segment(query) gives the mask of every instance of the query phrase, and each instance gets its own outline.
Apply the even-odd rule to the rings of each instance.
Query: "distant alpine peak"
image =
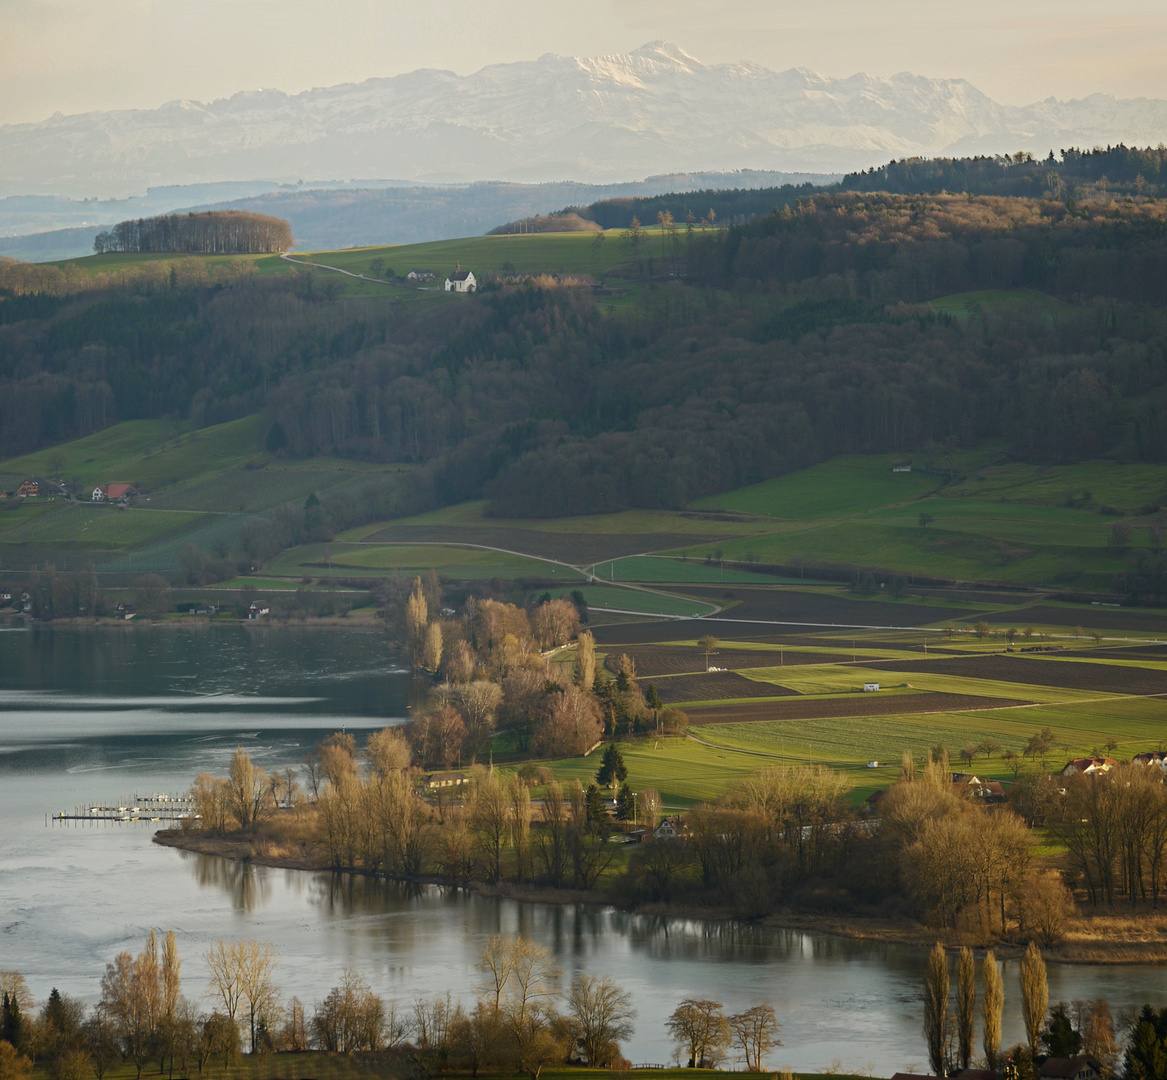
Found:
[[[1156,145],[1167,128],[1167,102],[1143,99],[1124,101],[1102,95],[1016,107],[999,104],[963,79],[931,78],[904,72],[888,77],[859,73],[840,79],[797,66],[778,73],[752,61],[706,64],[669,41],[657,39],[630,52],[588,57],[545,55],[535,60],[494,64],[467,75],[432,69],[297,92],[252,89],[206,103],[182,99],[157,108],[57,116],[43,123],[0,126],[0,197],[34,192],[113,197],[148,187],[230,181],[367,178],[427,182],[463,182],[480,180],[613,182],[657,174],[752,170],[829,173],[858,169],[909,156],[959,156],[1106,144]]]

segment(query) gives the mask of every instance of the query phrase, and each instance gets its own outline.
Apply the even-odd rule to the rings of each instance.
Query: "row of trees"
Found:
[[[114,252],[177,252],[193,254],[267,254],[288,251],[293,241],[290,226],[286,220],[268,215],[235,210],[175,214],[120,222],[111,229],[97,234],[93,249],[99,254]]]
[[[0,973],[3,993],[0,1015],[0,1062],[5,1080],[21,1080],[34,1059],[50,1065],[55,1079],[80,1080],[92,1070],[98,1080],[121,1059],[134,1065],[138,1077],[151,1059],[171,1077],[195,1064],[200,1072],[213,1056],[227,1064],[241,1050],[240,1036],[245,1033],[251,1053],[315,1049],[335,1053],[412,1048],[429,1067],[448,1065],[467,1069],[508,1068],[537,1080],[544,1067],[569,1061],[603,1068],[621,1064],[620,1043],[631,1036],[636,1013],[630,994],[606,976],[579,974],[561,991],[563,972],[548,949],[521,937],[494,936],[486,943],[477,966],[481,976],[472,1005],[454,1004],[449,994],[404,1005],[378,996],[364,977],[350,967],[309,1013],[297,996],[285,1001],[274,979],[276,954],[269,942],[220,940],[204,954],[215,1011],[201,1014],[182,994],[177,948],[172,931],[160,943],[153,932],[138,957],[123,952],[108,965],[102,981],[102,999],[89,1013],[79,1001],[53,990],[37,1016],[25,981],[15,972]],[[706,1067],[720,1065],[732,1049],[749,1072],[763,1071],[767,1053],[780,1043],[774,1009],[763,1004],[727,1018],[719,1002],[686,997],[666,1022],[680,1059]]]
[[[1018,1080],[1030,1080],[1035,1076],[1034,1063],[1044,1049],[1047,1057],[1071,1058],[1083,1052],[1094,1056],[1103,1066],[1107,1075],[1113,1075],[1118,1053],[1114,1019],[1105,999],[1074,1003],[1072,1007],[1061,1001],[1050,1010],[1047,971],[1039,948],[1031,941],[1020,964],[1019,981],[1021,1011],[1026,1034],[1026,1043],[1003,1052],[1001,1047],[1004,992],[1001,969],[990,949],[982,962],[982,995],[980,1003],[983,1059],[990,1070],[1000,1070],[1009,1061]],[[976,965],[971,949],[961,948],[957,961],[955,1010],[950,1011],[950,978],[948,956],[939,942],[929,952],[924,981],[924,1035],[933,1074],[939,1076],[954,1075],[971,1065],[974,1053],[977,1011]],[[1126,1076],[1143,1076],[1127,1059]]]

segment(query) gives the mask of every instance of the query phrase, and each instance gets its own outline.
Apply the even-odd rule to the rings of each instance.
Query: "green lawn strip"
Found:
[[[719,584],[724,582],[739,584],[791,583],[794,579],[767,574],[725,568],[717,564],[671,557],[633,556],[610,561],[591,567],[596,576],[612,581]]]
[[[611,514],[589,515],[547,519],[518,519],[486,517],[486,501],[471,501],[409,517],[361,528],[361,533],[367,536],[381,528],[403,526],[464,528],[519,529],[533,532],[608,535],[627,535],[680,534],[740,536],[749,533],[764,533],[774,528],[774,523],[752,518],[731,518],[687,512],[643,510],[629,510]]]
[[[804,644],[784,645],[778,642],[739,641],[731,639],[718,639],[717,650],[725,650],[774,653],[788,652],[822,654],[826,665],[837,659],[845,661],[853,657],[880,660],[917,660],[922,658],[922,648],[909,650],[889,648],[853,647],[850,643],[834,645],[814,645]],[[701,652],[703,660],[704,651],[695,640],[679,640],[668,643],[670,647],[690,647]],[[714,662],[718,653],[716,649],[710,655],[710,663]],[[906,631],[892,631],[901,638]],[[812,665],[794,665],[799,667],[816,666]]]
[[[169,252],[135,253],[98,254],[69,259],[55,260],[50,264],[60,267],[74,266],[88,276],[112,272],[151,263],[172,263],[189,260],[208,265],[222,265],[234,263],[254,263],[258,265],[267,260],[278,257],[253,254],[227,255],[219,254],[209,255]]]
[[[560,575],[582,579],[582,576],[566,568],[537,558],[471,546],[426,544],[408,545],[334,545],[332,547],[334,562],[363,567],[391,568],[395,567],[426,568],[432,567],[440,571],[447,567],[454,567],[501,574],[508,571],[532,575],[550,576],[553,567]]]
[[[1054,656],[1035,654],[1034,658],[1056,663],[1094,664],[1133,669],[1167,670],[1167,660],[1144,660],[1124,659],[1117,657],[1101,657],[1091,656],[1085,657],[1062,654]]]
[[[134,484],[147,492],[174,483],[268,459],[261,445],[268,422],[259,414],[186,433],[178,425],[165,421],[144,420],[123,422],[90,436],[2,463],[0,467],[7,473],[46,475],[59,471],[61,475],[79,478],[79,492],[89,493],[98,483],[121,482]]]
[[[443,545],[396,545],[346,544],[334,542],[302,545],[278,556],[267,565],[266,570],[274,576],[329,575],[377,577],[398,574],[417,574],[431,568],[451,578],[476,580],[494,578],[536,577],[544,579],[561,578],[571,583],[584,582],[583,576],[568,568],[535,558],[467,546]]]
[[[1112,737],[1120,744],[1114,756],[1127,757],[1144,750],[1163,748],[1164,732],[1167,727],[1167,704],[1161,699],[1137,698],[1120,698],[1113,701],[1048,704],[1023,709],[987,710],[976,714],[999,726],[1002,731],[1028,735],[1048,725],[1061,745],[1076,753],[1086,754],[1101,747]],[[1060,753],[1054,752],[1050,757],[1057,758]]]
[[[755,756],[733,750],[704,747],[692,740],[674,737],[620,743],[620,749],[628,770],[627,782],[637,791],[655,787],[667,806],[687,806],[694,802],[711,800],[725,792],[733,781],[757,771],[766,763]],[[563,759],[545,763],[562,783],[577,778],[585,787],[592,782],[601,763],[598,751],[585,758]]]
[[[0,503],[0,542],[2,542],[5,534],[22,526],[48,513],[54,512],[66,504],[63,499],[38,499],[8,500]]]
[[[711,613],[715,608],[706,602],[654,591],[608,585],[583,585],[578,588],[584,595],[589,607],[672,617],[698,617]],[[553,596],[569,598],[572,592],[577,591],[574,587],[570,590],[551,590]]]
[[[892,473],[892,466],[898,455],[845,455],[776,479],[699,500],[691,505],[696,509],[719,509],[803,521],[832,520],[895,503],[914,500],[936,488],[941,479],[920,472]]]
[[[323,582],[305,585],[298,579],[263,576],[242,576],[218,583],[210,588],[236,590],[250,587],[257,590],[281,591],[296,591],[302,588],[312,592],[348,591],[333,587]]]
[[[987,697],[1020,699],[1026,701],[1052,704],[1091,701],[1095,699],[1122,700],[1124,695],[1093,691],[916,671],[904,673],[882,671],[875,666],[822,667],[815,665],[807,669],[794,667],[746,668],[737,673],[743,677],[756,682],[782,685],[809,695],[824,694],[858,688],[865,682],[877,682],[887,690],[902,683],[918,691]]]
[[[3,543],[38,544],[67,544],[98,550],[117,550],[156,540],[176,530],[198,527],[202,520],[202,515],[185,512],[143,509],[123,509],[107,506],[60,502],[53,513],[42,514],[27,520],[20,526],[6,531],[0,537]]]

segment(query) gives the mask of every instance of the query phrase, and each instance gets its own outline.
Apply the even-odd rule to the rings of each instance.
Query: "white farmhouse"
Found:
[[[471,293],[476,291],[476,279],[471,271],[462,269],[459,264],[454,272],[446,279],[444,287],[446,291],[451,291],[463,293]]]

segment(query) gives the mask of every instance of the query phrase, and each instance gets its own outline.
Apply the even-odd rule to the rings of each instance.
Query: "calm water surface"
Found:
[[[183,791],[201,770],[224,774],[235,746],[243,744],[266,769],[299,764],[309,746],[341,726],[359,734],[405,717],[413,683],[377,633],[272,628],[154,629],[130,626],[117,631],[0,629],[0,968],[21,970],[42,1000],[52,986],[96,1001],[104,965],[121,949],[139,950],[150,927],[177,931],[185,993],[209,1006],[201,954],[219,936],[271,939],[279,949],[278,983],[310,1005],[334,985],[346,965],[356,967],[381,994],[404,1002],[449,991],[462,1000],[472,996],[483,941],[493,933],[521,933],[554,949],[566,973],[609,974],[633,994],[639,1013],[626,1054],[636,1062],[672,1060],[663,1021],[684,995],[713,997],[733,1011],[766,1001],[782,1021],[782,1042],[769,1064],[824,1069],[837,1058],[847,1070],[925,1068],[919,995],[924,952],[911,947],[863,945],[826,936],[684,920],[659,920],[583,905],[558,906],[491,900],[458,890],[254,867],[157,847],[146,825],[46,827],[45,816],[55,810],[154,791]],[[1167,1000],[1164,969],[1050,966],[1051,1000],[1106,996],[1114,1009]],[[1020,1039],[1015,965],[1006,965],[1006,1039]]]

